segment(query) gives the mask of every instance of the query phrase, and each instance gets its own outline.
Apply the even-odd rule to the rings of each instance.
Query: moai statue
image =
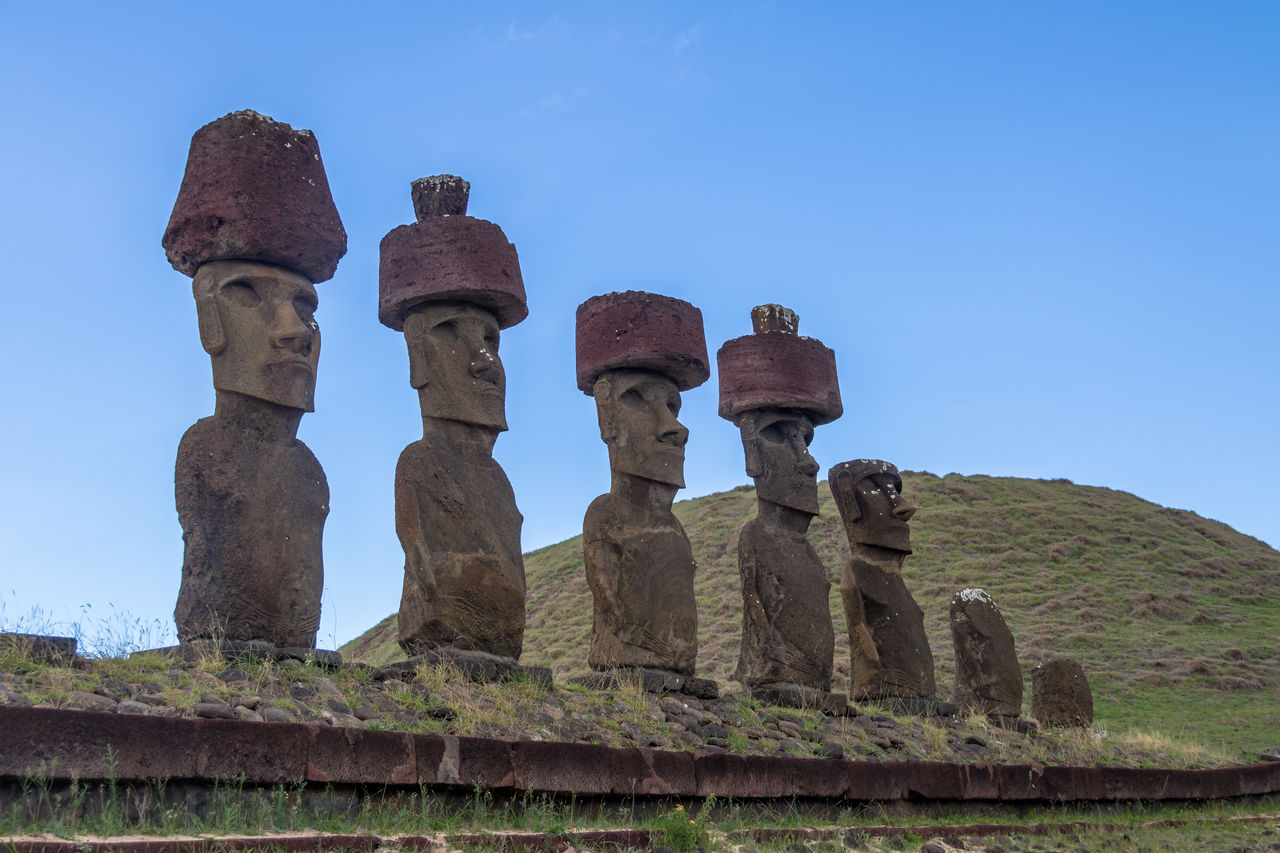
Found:
[[[1051,656],[1031,670],[1032,701],[1031,714],[1042,726],[1087,728],[1092,725],[1094,718],[1092,693],[1084,669],[1076,660],[1055,656]]]
[[[303,413],[312,411],[321,335],[314,317],[318,299],[313,284],[331,279],[346,248],[346,235],[334,205],[314,135],[247,110],[229,114],[199,129],[193,137],[181,188],[162,242],[173,268],[192,277],[201,342],[211,358],[216,399],[214,414],[195,423],[180,440],[176,468],[176,501],[185,544],[181,586],[175,612],[179,641],[243,642],[255,647],[314,649],[319,622],[323,579],[321,538],[330,498],[321,464],[296,434]]]
[[[829,481],[853,553],[842,575],[841,593],[847,621],[851,648],[851,692],[856,699],[878,700],[913,712],[948,713],[952,706],[937,704],[933,658],[925,632],[922,611],[905,586],[900,569],[911,548],[908,521],[916,510],[901,495],[902,482],[896,467],[885,461],[861,459],[838,464],[829,470]]]
[[[688,538],[671,510],[676,491],[684,486],[683,466],[688,430],[678,421],[682,392],[702,384],[710,375],[700,310],[683,300],[633,290],[593,297],[578,307],[576,323],[577,386],[596,400],[601,436],[609,448],[611,491],[593,501],[585,515],[583,545],[586,576],[593,595],[593,631],[588,663],[592,670],[603,672],[619,669],[659,671],[639,674],[648,689],[712,690],[715,683],[693,678],[697,651],[697,613],[694,591],[695,566]],[[662,672],[679,676],[664,682]]]
[[[1013,724],[1021,713],[1023,686],[1022,672],[1017,658],[1013,636],[994,600],[984,590],[971,588],[958,591],[950,602],[950,627],[955,651],[956,681],[953,701],[961,712],[971,711],[988,715],[997,722]]]
[[[761,305],[752,310],[753,334],[726,341],[717,354],[720,394],[719,414],[740,427],[748,474],[756,482],[757,516],[747,521],[738,532],[738,563],[743,593],[743,632],[735,679],[752,688],[759,698],[785,704],[822,704],[831,684],[835,640],[829,608],[830,581],[825,567],[807,539],[807,530],[818,511],[817,474],[820,467],[807,450],[816,426],[830,422],[842,415],[834,352],[815,339],[799,336],[797,314],[779,305]]]
[[[521,654],[525,620],[525,579],[520,542],[522,521],[509,480],[491,453],[498,434],[505,430],[505,372],[498,352],[500,331],[523,321],[528,312],[517,252],[498,225],[466,215],[470,184],[459,177],[443,175],[417,180],[411,186],[417,222],[392,229],[381,242],[379,318],[384,325],[404,333],[408,351],[410,385],[418,391],[424,438],[407,446],[400,455],[395,478],[396,529],[405,554],[405,575],[399,615],[399,643],[411,655],[434,649],[481,652],[515,661]]]

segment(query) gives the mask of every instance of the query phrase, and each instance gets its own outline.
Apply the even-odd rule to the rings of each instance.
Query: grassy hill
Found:
[[[964,587],[979,586],[996,598],[1014,634],[1025,674],[1049,652],[1079,659],[1091,679],[1098,728],[1154,730],[1252,751],[1280,745],[1280,553],[1259,541],[1191,512],[1163,508],[1127,493],[1068,482],[904,472],[904,494],[919,509],[911,523],[914,549],[903,575],[924,612],[942,694],[950,695],[954,668],[947,616],[950,595]],[[700,628],[699,674],[727,680],[737,658],[742,602],[736,568],[736,530],[755,512],[754,489],[742,488],[676,503],[675,511],[688,532],[699,567],[697,581]],[[529,591],[524,662],[552,666],[558,677],[584,672],[593,606],[583,571],[580,536],[525,555]],[[848,649],[837,581],[850,552],[826,483],[822,483],[820,513],[809,536],[833,578],[831,611],[836,630],[837,690],[847,685]],[[376,663],[399,659],[393,614],[341,649],[349,658]],[[1027,679],[1024,707],[1029,708],[1031,687]]]

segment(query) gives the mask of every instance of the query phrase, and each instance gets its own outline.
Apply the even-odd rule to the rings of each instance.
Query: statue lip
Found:
[[[269,363],[271,367],[293,367],[303,369],[310,373],[314,372],[310,359],[300,355],[291,355],[278,358]]]

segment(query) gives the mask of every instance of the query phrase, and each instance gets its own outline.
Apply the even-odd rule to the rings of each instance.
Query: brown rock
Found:
[[[683,463],[688,431],[678,420],[681,391],[706,381],[707,362],[700,312],[686,302],[645,293],[631,292],[594,297],[579,306],[577,328],[578,386],[595,396],[602,439],[608,445],[612,478],[611,491],[593,501],[584,518],[584,565],[593,596],[593,634],[588,663],[595,671],[621,666],[654,668],[693,676],[697,650],[697,615],[693,587],[695,565],[687,536],[670,509],[676,492],[684,484]]]
[[[1031,715],[1043,726],[1088,728],[1093,722],[1093,703],[1091,691],[1082,666],[1074,660],[1058,657],[1051,657],[1032,669],[1031,674],[1032,695]]]
[[[180,272],[193,277],[200,266],[211,260],[232,259],[263,262],[298,271],[314,283],[331,279],[346,248],[346,235],[334,205],[315,137],[310,130],[298,130],[249,110],[231,113],[202,127],[193,137],[181,188],[162,241],[171,264]]]
[[[118,704],[116,700],[93,693],[82,691],[71,691],[68,698],[69,707],[90,711],[115,712]]]
[[[395,228],[384,237],[380,245],[379,296],[379,320],[396,331],[403,331],[405,319],[417,306],[429,302],[458,302],[483,307],[495,317],[501,329],[511,327],[527,317],[528,311],[517,251],[497,224],[465,215],[469,183],[455,176],[442,175],[418,180],[413,185],[414,205],[419,221]]]
[[[595,381],[605,372],[621,368],[658,372],[669,377],[680,392],[702,385],[710,375],[701,311],[683,300],[640,291],[625,291],[591,297],[578,307],[576,321],[576,356],[578,388],[593,397]]]
[[[415,181],[414,198],[421,221],[392,231],[383,242],[381,289],[383,322],[405,333],[410,365],[410,384],[418,390],[424,437],[403,450],[396,471],[396,529],[407,558],[399,622],[400,645],[412,655],[439,645],[517,659],[522,651],[526,590],[520,540],[522,522],[508,478],[491,455],[498,432],[505,430],[505,374],[498,350],[500,328],[519,322],[527,313],[515,250],[496,225],[465,216],[467,183],[451,175]]]
[[[437,216],[457,216],[466,214],[469,199],[470,183],[459,176],[442,174],[414,180],[411,185],[411,192],[416,219],[420,221]]]
[[[1017,717],[1021,711],[1023,681],[1012,634],[994,601],[981,589],[965,589],[953,596],[950,605],[950,624],[956,663],[956,684],[953,701],[962,712],[972,711],[984,714]]]
[[[902,698],[932,700],[936,692],[933,658],[924,628],[923,614],[902,580],[901,569],[905,556],[911,552],[908,521],[916,510],[901,497],[901,479],[895,466],[879,460],[855,460],[832,467],[828,478],[853,552],[842,576],[841,593],[849,629],[851,652],[851,693],[854,699]]]

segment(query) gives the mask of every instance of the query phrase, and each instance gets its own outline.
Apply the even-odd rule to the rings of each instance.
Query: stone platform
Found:
[[[719,685],[714,680],[695,677],[665,670],[637,667],[628,667],[593,672],[570,679],[571,683],[598,690],[612,690],[621,685],[637,683],[645,692],[657,694],[677,693],[708,700],[718,699],[720,695]]]
[[[546,667],[522,665],[512,659],[472,650],[463,650],[445,647],[439,647],[425,650],[403,661],[394,662],[374,670],[374,679],[381,681],[394,678],[406,681],[413,680],[415,671],[422,665],[449,664],[455,666],[469,680],[480,683],[500,683],[525,680],[549,689],[554,686],[552,672]]]
[[[293,660],[304,663],[310,662],[324,669],[335,669],[343,665],[342,655],[336,651],[312,648],[275,646],[262,641],[244,641],[224,639],[216,640],[195,639],[172,646],[142,651],[133,654],[160,654],[187,662],[194,662],[213,657],[229,658],[239,656],[261,661],[266,660],[278,661]]]

